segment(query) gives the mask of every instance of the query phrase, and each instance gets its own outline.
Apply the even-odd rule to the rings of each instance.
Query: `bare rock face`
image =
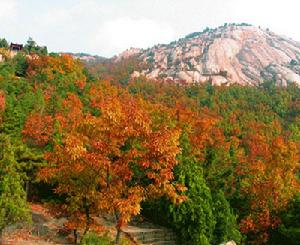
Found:
[[[122,59],[125,59],[138,54],[141,53],[142,49],[136,48],[131,48],[129,49],[128,49],[120,54],[120,55],[116,57],[116,61],[118,61]]]
[[[165,45],[157,45],[147,50],[135,49],[131,49],[124,52],[121,57],[128,57],[133,54],[143,61],[152,64],[152,68],[146,71],[139,71],[144,75],[150,78],[171,78],[176,81],[184,81],[188,83],[199,83],[209,81],[216,85],[238,83],[244,85],[248,84],[253,85],[257,85],[266,80],[275,80],[280,84],[284,85],[291,81],[300,84],[300,44],[290,39],[275,34],[275,33],[252,26],[246,25],[235,25],[231,24],[213,29],[208,29],[199,33],[193,33],[178,41]]]

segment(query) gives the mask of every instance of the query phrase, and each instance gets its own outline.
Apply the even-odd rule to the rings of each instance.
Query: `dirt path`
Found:
[[[72,244],[71,236],[65,235],[60,235],[59,231],[63,226],[66,219],[62,218],[58,219],[51,216],[46,208],[41,205],[37,204],[31,204],[32,221],[32,225],[25,227],[20,224],[15,226],[10,227],[6,229],[3,235],[3,245],[53,245]]]
[[[65,229],[64,224],[67,220],[66,218],[57,218],[53,216],[45,206],[38,204],[31,204],[32,221],[32,225],[27,227],[23,227],[20,225],[10,227],[3,233],[3,243],[0,245],[62,245],[73,244],[73,236],[71,232]],[[157,245],[155,244],[175,245],[176,237],[172,231],[163,227],[159,227],[144,221],[142,222],[134,223],[123,228],[124,234],[123,232],[122,238],[135,244],[150,244]],[[96,223],[103,225],[113,238],[116,232],[114,219],[107,215],[99,217],[93,217]]]

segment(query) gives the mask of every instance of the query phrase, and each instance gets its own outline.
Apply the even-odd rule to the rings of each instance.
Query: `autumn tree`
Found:
[[[42,169],[40,175],[43,180],[54,181],[57,185],[56,192],[67,195],[70,206],[75,211],[84,211],[86,218],[86,225],[84,233],[88,231],[92,222],[91,210],[96,211],[101,210],[114,214],[117,222],[117,230],[116,243],[119,243],[121,229],[125,223],[129,222],[132,217],[140,213],[140,205],[142,201],[151,198],[167,195],[173,202],[178,203],[185,199],[178,193],[182,189],[181,185],[176,186],[172,184],[174,166],[177,164],[176,156],[180,151],[178,146],[179,130],[158,120],[153,121],[151,113],[155,108],[151,110],[151,105],[139,99],[135,99],[127,94],[120,96],[117,90],[109,85],[104,85],[105,89],[93,88],[90,95],[91,105],[98,112],[96,116],[82,111],[78,105],[59,117],[62,128],[62,144],[57,143],[53,152],[47,153],[48,167]],[[62,119],[67,118],[67,123]]]
[[[26,61],[28,62],[27,76],[31,81],[39,84],[44,83],[49,83],[56,84],[60,88],[64,88],[65,91],[68,87],[70,93],[72,90],[72,85],[75,83],[82,84],[80,83],[85,83],[86,79],[85,75],[83,73],[83,65],[77,60],[73,59],[70,55],[52,56],[41,56],[35,55]]]
[[[251,234],[254,235],[255,243],[265,243],[268,239],[269,231],[278,227],[281,221],[279,215],[280,211],[285,209],[290,201],[299,190],[299,183],[297,179],[297,171],[299,168],[299,157],[297,148],[295,143],[280,135],[266,138],[266,134],[260,130],[256,130],[255,134],[250,133],[245,137],[244,142],[247,152],[245,158],[241,162],[237,169],[241,177],[241,189],[249,201],[249,209],[247,214],[242,220],[240,226],[242,232],[250,235],[251,241]]]

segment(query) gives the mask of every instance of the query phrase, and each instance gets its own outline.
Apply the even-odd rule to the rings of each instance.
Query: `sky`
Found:
[[[277,33],[300,41],[300,16],[299,12],[300,6],[300,0],[164,0],[31,0],[0,0],[0,37],[4,37],[9,41],[19,43],[25,43],[30,36],[39,44],[47,46],[50,52],[84,52],[109,57],[116,55],[130,47],[147,48],[159,43],[167,43],[185,36],[190,33],[202,30],[206,27],[214,28],[225,23],[240,23],[244,22],[270,29]]]

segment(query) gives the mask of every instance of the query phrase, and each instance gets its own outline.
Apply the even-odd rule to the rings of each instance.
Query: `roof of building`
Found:
[[[10,45],[10,49],[13,50],[22,50],[23,48],[23,44],[21,44],[11,43]]]

